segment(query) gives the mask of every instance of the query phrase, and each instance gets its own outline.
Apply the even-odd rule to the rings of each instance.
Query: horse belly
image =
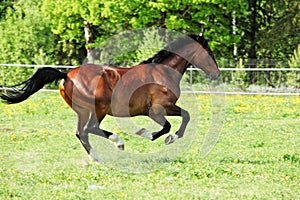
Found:
[[[138,90],[132,93],[133,94],[126,92],[129,90],[124,90],[116,92],[113,93],[111,101],[111,110],[109,114],[114,116],[123,117],[128,117],[140,115],[148,115],[148,108],[150,103],[150,99],[148,95],[145,91],[142,93]]]

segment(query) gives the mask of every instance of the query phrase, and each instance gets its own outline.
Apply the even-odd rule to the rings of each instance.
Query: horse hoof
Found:
[[[95,163],[99,164],[100,163],[104,163],[104,160],[101,158],[91,149],[89,155],[90,160]]]
[[[174,136],[170,135],[166,137],[165,140],[165,144],[168,145],[174,142],[173,137]]]
[[[94,164],[104,164],[104,160],[92,159],[90,157],[91,162]]]
[[[124,150],[125,149],[125,145],[123,143],[122,145],[118,145],[117,148],[120,150]]]
[[[178,135],[175,134],[174,136],[172,135],[167,136],[165,140],[165,144],[168,145],[173,143],[178,139]]]
[[[147,131],[145,130],[147,129],[143,128],[141,129],[134,134],[136,134],[141,136]]]
[[[174,142],[174,137],[171,135],[170,135],[166,137],[165,140],[165,144],[168,145]]]

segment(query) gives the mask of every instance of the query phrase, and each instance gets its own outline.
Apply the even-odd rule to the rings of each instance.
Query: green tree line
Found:
[[[238,64],[238,60],[243,59],[244,61],[241,67],[260,67],[261,63],[256,60],[280,60],[291,64],[284,67],[294,66],[299,67],[297,57],[297,49],[300,42],[300,4],[298,0],[284,0],[278,1],[266,0],[155,0],[56,0],[2,0],[0,4],[0,63],[44,64],[55,65],[80,65],[87,56],[87,50],[96,47],[108,38],[121,32],[141,28],[154,27],[177,31],[184,33],[198,33],[204,30],[205,36],[211,40],[210,44],[221,67],[231,67]],[[7,69],[1,68],[1,77],[7,76],[8,73],[15,74],[16,70],[23,70],[20,76],[26,74],[27,69]],[[142,57],[137,51],[123,58],[138,63]],[[259,80],[250,73],[238,77],[253,84]],[[85,29],[87,24],[91,35],[89,42],[85,37]],[[277,61],[274,65],[267,62],[263,66],[274,67],[280,66]],[[15,79],[21,78],[16,75]]]

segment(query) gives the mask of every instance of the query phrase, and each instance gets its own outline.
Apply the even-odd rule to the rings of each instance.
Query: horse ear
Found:
[[[201,27],[201,30],[199,34],[200,37],[204,37],[204,29],[205,28]]]
[[[203,31],[201,31],[198,36],[199,40],[198,38],[199,42],[200,42],[204,40],[204,38]]]

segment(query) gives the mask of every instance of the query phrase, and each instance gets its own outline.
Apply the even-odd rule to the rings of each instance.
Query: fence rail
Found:
[[[220,71],[300,71],[300,68],[219,68]],[[192,71],[201,71],[201,69],[197,68],[187,68],[187,70]]]
[[[34,68],[47,67],[58,68],[65,69],[69,69],[77,67],[78,66],[71,66],[55,65],[38,65],[22,64],[0,64],[0,66],[5,67],[25,67]]]
[[[300,68],[219,68],[220,71],[300,71]],[[40,65],[22,64],[0,64],[0,66],[7,67],[28,67],[33,68],[48,67],[66,69],[71,69],[76,67],[78,66],[73,66],[55,65]],[[188,71],[201,71],[201,69],[197,68],[187,68]]]
[[[295,93],[295,91],[291,92],[287,91],[281,92],[274,92],[270,91],[266,92],[262,92],[242,91],[227,91],[215,92],[203,90],[183,90],[182,93],[198,93],[202,94],[221,93],[231,95],[237,94],[242,95],[254,95],[258,94],[263,95],[289,95],[287,96],[293,95],[300,96],[300,89],[297,89]],[[235,73],[233,72],[248,72],[250,73],[255,72],[259,73],[260,72],[264,73],[269,72],[294,72],[300,74],[300,68],[219,68],[221,72],[222,71]],[[77,66],[52,65],[42,65],[20,64],[0,64],[0,67],[23,67],[34,68],[49,67],[63,69],[71,69],[77,67]],[[191,86],[193,82],[193,72],[196,71],[201,71],[201,69],[191,67],[186,69],[189,71],[189,82]],[[52,92],[57,92],[57,90],[46,89],[42,89],[41,91]],[[0,86],[0,90],[6,90],[9,88],[5,88]]]

